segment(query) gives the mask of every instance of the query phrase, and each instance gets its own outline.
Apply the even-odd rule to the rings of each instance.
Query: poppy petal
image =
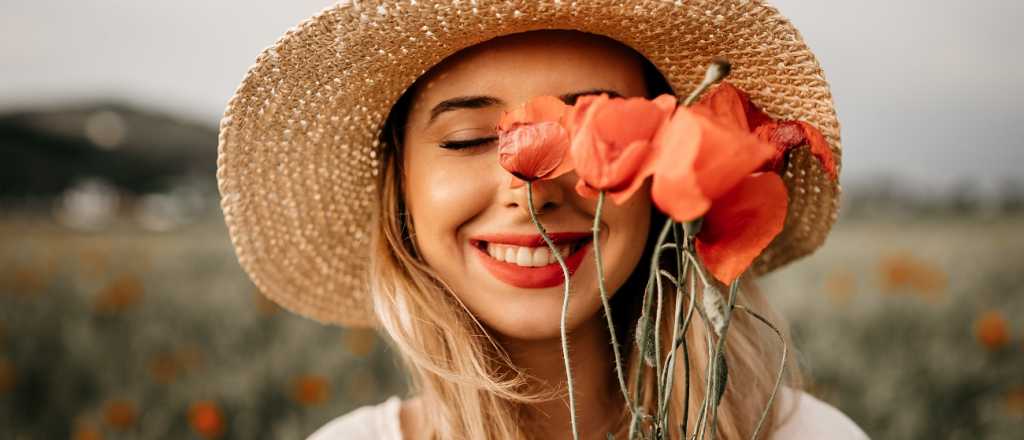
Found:
[[[792,149],[800,145],[807,144],[812,154],[816,157],[823,168],[834,181],[838,178],[835,160],[828,142],[820,132],[814,126],[802,121],[781,121],[763,124],[754,131],[755,136],[762,140],[773,143],[776,148],[776,153],[766,166],[761,169],[766,171],[770,170],[781,174],[783,170],[787,153]]]
[[[797,121],[803,130],[811,152],[819,161],[826,172],[829,174],[833,181],[838,180],[838,172],[835,160],[829,144],[820,131],[812,125],[803,121]]]
[[[525,112],[526,122],[532,123],[543,122],[559,122],[568,109],[568,105],[558,98],[553,96],[539,96],[529,101],[524,108]]]
[[[728,191],[749,174],[761,168],[764,163],[773,157],[775,149],[771,143],[760,141],[751,134],[719,123],[700,113],[680,108],[656,139],[658,163],[654,172],[655,178],[652,195],[656,204],[676,221],[691,221],[704,214],[712,201]]]
[[[785,222],[788,202],[787,190],[780,176],[773,173],[756,173],[748,176],[731,190],[716,200],[704,217],[700,231],[696,238],[696,250],[710,273],[722,283],[729,284],[742,274],[782,230]]]
[[[647,168],[643,165],[648,161],[651,155],[651,143],[646,140],[637,140],[623,150],[618,159],[610,164],[610,173],[613,181],[627,183],[623,186],[609,188],[609,196],[614,203],[621,205],[631,198],[634,194],[644,183],[649,174],[638,174],[635,170]],[[621,177],[627,173],[633,175],[629,178]]]
[[[545,178],[559,167],[567,156],[568,144],[568,136],[564,128],[558,122],[541,122],[518,125],[507,131],[499,132],[498,158],[501,166],[518,178],[524,180],[533,180]]]
[[[599,95],[587,95],[579,97],[574,105],[567,112],[564,119],[564,124],[566,128],[570,133],[570,137],[575,138],[581,127],[583,127],[587,118],[592,117],[594,109],[602,106],[605,101],[610,100],[607,94],[603,93]]]
[[[576,192],[581,196],[586,198],[593,199],[597,199],[599,195],[598,191],[588,186],[584,180],[579,179],[575,187]]]
[[[723,82],[708,92],[691,108],[700,113],[718,118],[724,124],[747,131],[752,131],[761,125],[773,120],[751,102],[747,93],[728,82]]]
[[[503,112],[496,129],[500,132],[509,131],[515,126],[526,122],[526,113],[524,108],[519,107],[511,111]]]
[[[598,97],[582,97],[568,114],[566,120],[572,139],[570,150],[577,174],[592,190],[607,191],[615,203],[620,204],[631,197],[643,184],[651,171],[652,141],[675,108],[675,99],[669,95],[664,95],[653,101],[641,98],[622,98],[608,99],[605,94]]]
[[[607,144],[624,146],[641,139],[648,140],[653,138],[663,121],[663,112],[659,107],[648,100],[640,98],[631,98],[627,99],[611,101],[594,115],[593,126],[596,133]],[[614,149],[609,153],[616,153]],[[610,157],[611,161],[616,157]]]
[[[703,215],[709,207],[711,200],[703,194],[697,182],[693,166],[699,152],[699,144],[701,140],[701,127],[694,114],[685,108],[680,108],[668,123],[663,126],[654,140],[656,156],[651,162],[653,169],[652,199],[658,208],[677,221],[691,221]]]

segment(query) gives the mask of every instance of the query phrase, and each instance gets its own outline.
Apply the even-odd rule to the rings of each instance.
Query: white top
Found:
[[[867,435],[851,420],[844,414],[835,408],[806,393],[801,391],[799,395],[800,401],[796,411],[777,430],[772,436],[771,440],[805,439],[868,440]],[[331,421],[312,434],[307,440],[402,440],[399,415],[401,400],[395,395],[381,404],[362,407]],[[792,389],[783,387],[779,395],[779,402],[784,411],[788,410],[793,393]]]

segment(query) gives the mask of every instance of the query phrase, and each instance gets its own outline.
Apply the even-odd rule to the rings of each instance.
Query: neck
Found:
[[[570,363],[572,369],[576,408],[577,426],[581,439],[605,439],[608,431],[612,429],[621,416],[624,403],[613,380],[612,361],[607,330],[604,324],[604,317],[599,313],[569,333]],[[550,339],[525,341],[502,339],[502,343],[515,365],[523,370],[545,390],[556,389],[567,390],[565,368],[560,337]],[[526,417],[535,425],[537,438],[572,438],[568,396],[528,406]]]

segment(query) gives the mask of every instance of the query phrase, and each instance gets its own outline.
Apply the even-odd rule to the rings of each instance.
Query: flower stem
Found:
[[[685,100],[683,106],[689,106],[693,104],[699,96],[711,86],[725,78],[730,73],[731,67],[730,63],[724,59],[715,59],[708,67],[703,81],[691,93]]]
[[[722,373],[718,371],[720,364],[718,361],[718,356],[725,356],[724,352],[727,332],[730,326],[732,311],[735,305],[737,294],[739,287],[739,279],[735,279],[730,287],[728,303],[724,316],[724,325],[718,339],[714,353],[712,358],[713,362],[713,372],[711,378],[713,385],[712,389],[717,393],[721,386],[718,382]],[[714,401],[711,419],[710,438],[714,439],[716,435],[718,409],[722,396],[716,395]]]
[[[602,190],[599,194],[595,211],[593,227],[592,226],[593,240],[592,240],[597,273],[600,295],[606,319],[612,345],[615,364],[615,370],[620,389],[622,393],[624,401],[631,412],[634,410],[629,403],[629,395],[625,380],[623,367],[619,345],[612,317],[611,310],[606,289],[603,265],[600,249],[600,219],[604,203],[606,193]]]
[[[654,323],[649,317],[650,309],[650,292],[655,286],[655,280],[660,279],[659,270],[659,263],[662,247],[674,221],[669,217],[660,232],[654,248],[650,269],[650,273],[644,294],[641,319],[643,319],[645,324],[641,330],[639,342],[637,361],[637,368],[634,375],[634,386],[637,391],[634,395],[634,408],[638,410],[634,413],[628,437],[633,440],[639,427],[640,419],[639,409],[642,398],[641,386],[643,379],[643,374],[646,369],[645,364],[645,353],[647,341],[651,337],[650,332]]]
[[[659,416],[663,427],[662,431],[668,434],[668,422],[667,418],[668,404],[671,398],[672,389],[674,380],[675,360],[677,355],[678,349],[685,338],[684,333],[680,333],[681,327],[680,320],[682,316],[682,301],[684,294],[682,284],[685,280],[685,272],[688,268],[688,260],[684,260],[684,264],[677,264],[677,270],[681,278],[676,283],[676,292],[675,305],[672,328],[672,348],[667,355],[665,363],[666,364],[659,384],[665,391],[663,394],[663,401]]]
[[[563,283],[564,287],[563,300],[560,323],[560,334],[567,384],[571,427],[574,440],[579,440],[573,379],[569,354],[566,323],[570,296],[570,275],[565,261],[537,217],[534,207],[532,188],[532,182],[526,181],[528,209],[531,219],[563,271]]]
[[[690,303],[686,317],[684,321],[681,338],[684,356],[685,368],[685,398],[683,412],[683,421],[680,426],[680,440],[685,440],[689,415],[689,398],[691,389],[690,364],[688,349],[688,344],[686,341],[686,332],[691,321],[696,303],[696,277],[693,273],[694,269],[689,269],[690,275]]]
[[[664,291],[661,272],[659,268],[658,272],[656,285],[657,289],[656,304],[654,330],[654,345],[655,349],[654,354],[655,376],[657,387],[655,408],[656,408],[655,417],[659,417],[663,410],[662,404],[666,402],[665,394],[668,392],[659,385],[663,374],[660,354],[661,346],[661,322],[662,316]],[[662,427],[661,423],[655,423],[655,430],[658,433]],[[657,254],[660,261],[660,246]],[[655,418],[655,422],[661,421]]]
[[[700,405],[700,411],[694,425],[694,432],[690,439],[703,438],[708,407],[710,401],[711,389],[711,382],[710,378],[711,374],[712,346],[713,342],[711,337],[712,331],[709,318],[701,307],[694,307],[701,318],[704,327],[705,335],[705,346],[708,363],[705,369],[705,391],[704,396]],[[699,271],[697,261],[693,256],[688,253],[694,266],[695,271]],[[692,285],[695,292],[696,284],[694,280]]]

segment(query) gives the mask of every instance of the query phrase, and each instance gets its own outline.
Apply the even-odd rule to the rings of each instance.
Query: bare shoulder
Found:
[[[422,402],[420,397],[414,397],[402,402],[400,413],[399,415],[402,435],[402,440],[419,440],[428,437],[424,428],[425,426]]]
[[[397,397],[392,397],[385,402],[375,405],[364,406],[332,420],[324,425],[306,439],[308,440],[402,440],[399,424],[399,412],[402,401]]]
[[[847,440],[867,440],[868,437],[861,428],[846,415],[834,407],[801,390],[784,387],[780,394],[779,417],[780,424],[772,436],[772,440],[828,439]]]

